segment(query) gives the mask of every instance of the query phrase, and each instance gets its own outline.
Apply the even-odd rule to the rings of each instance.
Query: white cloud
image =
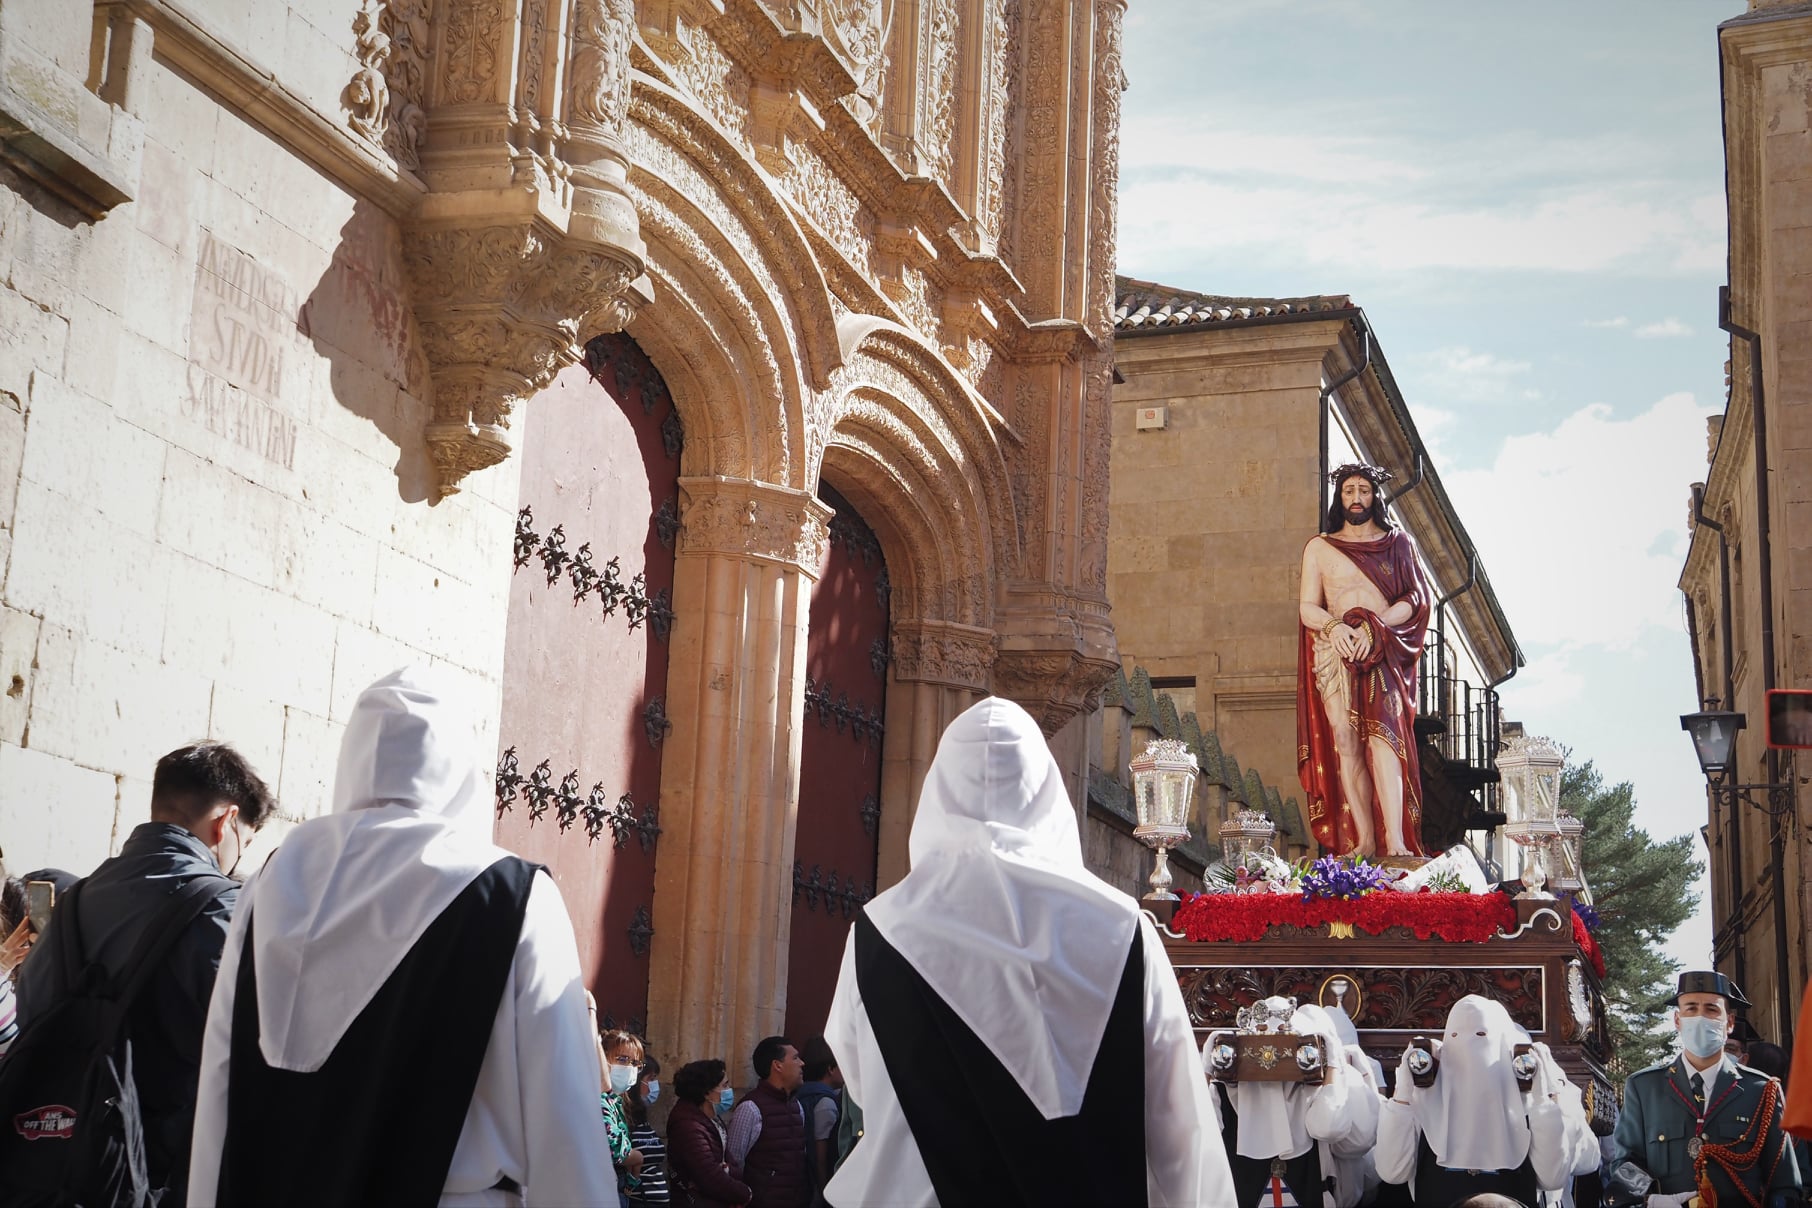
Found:
[[[1444,475],[1457,510],[1474,538],[1506,612],[1525,649],[1551,649],[1560,655],[1584,647],[1625,651],[1657,629],[1678,632],[1682,623],[1678,581],[1687,546],[1686,503],[1689,484],[1705,475],[1704,408],[1685,392],[1666,396],[1641,415],[1619,420],[1605,404],[1590,405],[1566,417],[1554,429],[1506,439],[1490,466]]]
[[[1168,113],[1156,116],[1129,115],[1122,132],[1121,265],[1130,273],[1160,276],[1180,259],[1232,261],[1246,251],[1274,257],[1283,249],[1311,264],[1337,270],[1528,270],[1582,273],[1621,269],[1664,274],[1719,270],[1725,253],[1721,198],[1689,196],[1642,178],[1624,152],[1601,140],[1547,141],[1517,154],[1515,136],[1475,149],[1357,135],[1302,134],[1299,129],[1259,129],[1227,119]]]
[[[1588,328],[1599,328],[1616,329],[1625,328],[1630,325],[1630,320],[1625,316],[1620,316],[1604,319],[1591,319],[1583,320],[1581,325]]]
[[[1636,328],[1633,333],[1636,338],[1646,339],[1686,337],[1693,334],[1692,329],[1676,318],[1670,316],[1664,320],[1648,323]]]
[[[1415,376],[1415,396],[1430,395],[1439,399],[1475,402],[1498,402],[1514,397],[1529,399],[1540,397],[1539,391],[1529,388],[1516,389],[1519,381],[1533,369],[1529,362],[1501,357],[1488,352],[1475,351],[1465,346],[1450,346],[1410,359]]]

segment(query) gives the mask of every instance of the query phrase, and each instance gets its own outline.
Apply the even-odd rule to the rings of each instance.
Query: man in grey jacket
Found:
[[[104,862],[82,884],[75,916],[57,909],[37,945],[54,952],[53,935],[74,925],[85,962],[99,962],[116,978],[147,937],[146,928],[166,899],[196,877],[218,878],[221,888],[171,948],[163,969],[152,979],[133,1010],[130,1023],[135,1079],[140,1097],[151,1186],[167,1188],[163,1203],[183,1203],[204,1026],[238,887],[226,878],[236,870],[246,844],[275,808],[271,792],[242,756],[224,743],[200,743],[171,752],[158,761],[153,781],[150,821],[135,827],[117,856]],[[22,1025],[69,993],[64,970],[51,961],[28,961],[20,968],[19,1011]]]

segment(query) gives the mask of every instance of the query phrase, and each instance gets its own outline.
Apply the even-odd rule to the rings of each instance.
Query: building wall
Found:
[[[1730,391],[1724,416],[1711,425],[1702,507],[1710,525],[1689,517],[1694,539],[1680,582],[1691,609],[1694,654],[1701,695],[1747,715],[1748,727],[1739,738],[1736,780],[1747,783],[1790,782],[1792,810],[1780,825],[1782,877],[1772,874],[1776,822],[1751,805],[1711,805],[1707,815],[1717,967],[1737,978],[1754,1005],[1748,1017],[1767,1038],[1782,1041],[1790,1030],[1807,976],[1807,930],[1812,921],[1812,843],[1807,836],[1803,760],[1788,752],[1771,761],[1764,747],[1765,688],[1812,688],[1812,351],[1812,111],[1802,82],[1812,62],[1812,19],[1802,10],[1752,2],[1750,14],[1720,26],[1729,210],[1730,319],[1760,337],[1759,381],[1749,340],[1733,336],[1730,345]],[[1756,458],[1758,420],[1765,430],[1767,529],[1763,530]],[[1764,619],[1772,616],[1773,667],[1765,654]],[[1730,642],[1725,643],[1725,560],[1728,565]]]
[[[1324,357],[1341,323],[1327,322],[1119,339],[1115,363],[1124,381],[1114,392],[1108,571],[1117,635],[1125,662],[1145,668],[1157,682],[1193,676],[1197,719],[1270,784],[1299,797],[1295,757],[1296,619],[1303,543],[1317,530],[1317,503],[1311,490],[1319,457],[1318,401]],[[1161,430],[1137,430],[1137,412],[1154,404],[1168,407],[1168,424]]]
[[[326,811],[340,730],[356,694],[375,677],[406,662],[439,663],[470,685],[485,718],[481,750],[492,746],[509,566],[494,551],[507,547],[516,486],[513,466],[430,508],[422,424],[427,376],[404,292],[395,221],[308,165],[144,47],[132,61],[128,103],[109,107],[85,89],[91,26],[85,3],[8,3],[0,20],[9,53],[3,84],[13,113],[28,77],[72,116],[133,195],[97,220],[11,168],[0,177],[0,675],[0,828],[10,867],[91,870],[148,814],[149,777],[160,754],[198,737],[235,742],[279,793],[285,823]],[[285,68],[285,83],[328,111],[356,65],[343,5],[302,3],[204,6],[222,35]],[[279,823],[251,848],[255,860],[281,837]]]

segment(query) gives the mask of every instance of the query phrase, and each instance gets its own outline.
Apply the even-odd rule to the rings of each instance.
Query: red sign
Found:
[[[71,1140],[76,1125],[76,1113],[74,1109],[65,1105],[48,1105],[15,1116],[14,1125],[17,1133],[28,1140],[49,1138]]]

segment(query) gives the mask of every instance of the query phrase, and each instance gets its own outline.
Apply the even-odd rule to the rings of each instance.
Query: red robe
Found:
[[[1388,626],[1368,610],[1356,608],[1341,617],[1345,623],[1369,625],[1373,636],[1373,648],[1363,663],[1346,666],[1343,672],[1351,677],[1352,716],[1339,722],[1360,727],[1363,750],[1369,758],[1369,738],[1382,736],[1396,752],[1404,786],[1403,840],[1411,853],[1423,854],[1421,840],[1422,794],[1414,723],[1418,690],[1417,670],[1430,613],[1430,594],[1419,568],[1412,540],[1400,529],[1375,542],[1349,542],[1324,534],[1330,545],[1358,567],[1391,605],[1407,600],[1413,613],[1402,625]],[[1333,725],[1315,683],[1315,632],[1299,621],[1298,728],[1299,777],[1307,796],[1310,827],[1321,847],[1340,855],[1357,847],[1357,831],[1342,789],[1335,750]],[[1386,841],[1383,818],[1374,798],[1374,833],[1380,850]]]

